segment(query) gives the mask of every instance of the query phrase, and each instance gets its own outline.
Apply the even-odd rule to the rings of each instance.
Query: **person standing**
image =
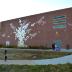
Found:
[[[5,58],[4,56],[5,63],[7,60],[7,50],[5,50],[4,52],[5,54]]]
[[[5,56],[7,54],[7,50],[5,50]]]
[[[5,55],[5,63],[7,60],[7,55]]]
[[[55,43],[52,44],[52,49],[55,50]]]

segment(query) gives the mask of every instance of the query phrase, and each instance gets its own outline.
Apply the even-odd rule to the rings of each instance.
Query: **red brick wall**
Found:
[[[68,9],[59,10],[45,13],[35,15],[19,18],[10,20],[1,22],[0,37],[0,43],[1,45],[5,45],[6,43],[6,41],[10,41],[10,45],[17,45],[18,41],[18,39],[15,39],[15,33],[14,35],[13,31],[10,26],[10,23],[14,23],[13,24],[16,28],[20,26],[19,23],[19,19],[23,20],[21,21],[25,20],[27,24],[29,22],[30,22],[29,25],[30,23],[29,28],[31,29],[30,33],[32,34],[33,33],[38,33],[36,36],[31,39],[31,37],[24,43],[29,46],[29,45],[32,46],[46,46],[51,47],[52,43],[56,40],[61,40],[62,42],[62,47],[65,48],[67,44],[70,44],[71,49],[72,47],[72,37],[71,39],[72,35],[72,8],[68,8]],[[68,27],[65,28],[53,29],[54,24],[53,23],[53,18],[57,16],[65,16],[66,18],[66,26]],[[35,23],[35,26],[34,27],[30,26],[34,23]]]

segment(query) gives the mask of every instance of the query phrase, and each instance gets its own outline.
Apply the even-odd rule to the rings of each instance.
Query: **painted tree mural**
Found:
[[[40,31],[36,31],[32,33],[33,32],[31,32],[33,28],[35,25],[42,26],[45,24],[45,20],[43,19],[46,17],[42,16],[39,20],[31,24],[31,22],[28,22],[24,20],[22,21],[23,20],[19,19],[19,24],[20,26],[16,28],[13,23],[10,23],[10,26],[13,31],[14,35],[15,33],[15,38],[18,39],[18,45],[16,46],[21,47],[26,47],[28,45],[25,45],[25,42],[30,38],[31,39],[36,36],[36,35],[40,33]]]

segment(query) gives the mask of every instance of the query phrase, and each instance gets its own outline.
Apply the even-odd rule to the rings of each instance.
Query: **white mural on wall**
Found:
[[[29,23],[24,24],[26,23],[24,21],[23,24],[19,18],[19,21],[20,27],[16,28],[16,26],[15,28],[11,22],[10,27],[14,30],[15,38],[18,39],[18,47],[24,47],[25,45],[24,46],[25,42],[24,44],[25,41],[24,41],[26,37],[27,31],[27,29],[29,25]]]
[[[18,40],[18,47],[26,47],[27,45],[25,45],[25,43],[30,38],[31,39],[36,36],[37,34],[40,33],[40,31],[35,32],[31,33],[32,29],[36,24],[40,25],[40,26],[44,24],[43,18],[44,19],[44,16],[39,19],[37,22],[31,24],[31,23],[24,20],[23,21],[21,19],[19,19],[19,24],[20,26],[16,28],[13,23],[10,23],[10,26],[12,28],[14,34],[15,34],[15,39],[17,39]],[[43,21],[43,22],[42,22]],[[41,24],[41,25],[40,24]]]
[[[9,46],[10,45],[10,41],[6,41],[6,46]]]

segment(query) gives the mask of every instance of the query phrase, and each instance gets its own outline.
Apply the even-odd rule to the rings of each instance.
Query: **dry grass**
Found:
[[[48,59],[60,57],[72,54],[72,52],[63,52],[49,51],[33,51],[29,50],[31,51],[23,50],[7,50],[7,56],[9,60],[22,60],[29,59],[27,60],[36,59]],[[0,50],[0,59],[3,60],[4,58],[4,50]]]

